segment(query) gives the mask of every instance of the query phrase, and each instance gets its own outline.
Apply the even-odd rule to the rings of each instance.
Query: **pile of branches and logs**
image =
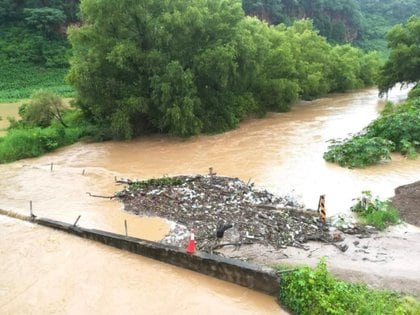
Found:
[[[283,197],[277,196],[263,189],[258,189],[251,183],[246,183],[236,178],[223,177],[210,174],[206,176],[186,176],[166,177],[141,181],[135,181],[127,180],[127,187],[114,195],[124,203],[125,210],[139,215],[156,216],[164,218],[185,227],[184,232],[194,228],[198,249],[205,251],[211,251],[226,245],[234,245],[255,244],[270,245],[277,249],[284,248],[290,246],[305,248],[304,243],[314,240],[335,244],[343,240],[340,234],[330,232],[328,224],[322,224],[316,212],[312,211],[307,211],[291,197]],[[336,246],[345,251],[345,246]],[[224,228],[227,233],[220,233]],[[183,245],[185,240],[181,238]]]

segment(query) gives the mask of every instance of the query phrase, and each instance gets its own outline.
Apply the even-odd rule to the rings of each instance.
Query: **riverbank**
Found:
[[[420,241],[419,229],[405,224],[397,226],[380,233],[355,223],[349,218],[338,220],[329,219],[325,225],[321,223],[316,212],[306,209],[290,196],[280,197],[233,178],[208,175],[206,176],[182,176],[165,179],[163,183],[156,180],[132,185],[118,194],[127,211],[141,215],[151,215],[163,217],[172,222],[171,233],[161,242],[179,246],[187,244],[190,230],[195,229],[197,233],[197,246],[200,250],[212,252],[229,257],[266,265],[279,264],[308,264],[314,266],[321,257],[327,257],[329,268],[334,275],[346,280],[366,283],[375,288],[386,288],[420,297],[420,267],[417,263],[420,258],[420,250],[417,245]],[[215,236],[222,226],[228,227],[222,238]]]

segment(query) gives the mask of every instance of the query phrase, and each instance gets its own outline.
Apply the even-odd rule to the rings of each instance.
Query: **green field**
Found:
[[[48,90],[64,97],[70,97],[74,96],[74,89],[65,82],[64,78],[68,70],[64,68],[48,68],[31,64],[19,63],[21,64],[2,64],[0,67],[0,102],[13,102],[20,99],[29,98],[34,91],[41,89]]]

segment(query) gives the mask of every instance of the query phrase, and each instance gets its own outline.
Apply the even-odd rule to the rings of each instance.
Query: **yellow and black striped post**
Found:
[[[325,200],[325,195],[321,195],[319,199],[318,210],[320,217],[320,218],[321,221],[324,225],[326,221],[326,217]]]

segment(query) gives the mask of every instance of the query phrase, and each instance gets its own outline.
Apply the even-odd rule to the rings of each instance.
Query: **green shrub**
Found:
[[[62,114],[65,109],[62,101],[60,97],[53,93],[48,91],[40,90],[35,92],[31,95],[31,99],[29,104],[24,104],[19,110],[19,114],[22,118],[22,124],[35,127],[46,127],[50,125],[53,119],[55,119],[60,122],[63,126],[67,127],[62,118]]]
[[[329,162],[335,162],[342,166],[348,166],[349,168],[362,167],[376,163],[384,159],[390,159],[390,153],[394,147],[390,141],[378,137],[370,138],[365,135],[359,135],[352,138],[341,141],[334,140],[332,145],[328,146],[328,151],[324,153],[324,159]]]
[[[313,315],[320,314],[324,315],[333,314],[379,314],[383,315],[390,314],[419,314],[420,306],[418,302],[412,298],[402,297],[393,292],[385,291],[371,290],[365,285],[348,283],[335,279],[328,271],[325,259],[321,259],[315,269],[307,267],[300,267],[294,272],[283,273],[281,279],[279,296],[281,303],[295,313],[303,315],[307,314]]]
[[[358,213],[359,217],[361,217],[363,222],[372,225],[379,230],[383,230],[387,227],[392,224],[397,224],[400,220],[399,214],[397,210],[391,206],[388,201],[383,201],[377,198],[373,198],[371,192],[367,191],[363,191],[362,196],[356,199],[356,204],[351,207],[351,211]]]
[[[47,128],[41,128],[37,127],[33,128],[19,128],[11,129],[5,137],[1,138],[0,145],[0,163],[6,163],[25,158],[36,157],[62,146],[74,143],[83,136],[90,136],[88,128],[84,126],[75,126],[68,128],[64,128],[61,124],[56,123]]]
[[[364,135],[357,135],[349,139],[342,141],[333,140],[333,144],[329,146],[327,152],[324,153],[324,159],[330,162],[337,162],[340,166],[359,167],[374,164],[384,159],[390,159],[390,151],[397,151],[408,157],[413,159],[417,157],[417,150],[420,145],[420,97],[408,100],[403,104],[396,106],[391,103],[387,103],[379,118],[372,122],[366,129]]]
[[[396,150],[404,154],[410,153],[412,157],[415,153],[415,148],[420,144],[420,98],[416,98],[408,101],[398,106],[388,106],[378,119],[371,123],[367,128],[367,137],[379,137],[394,142]]]

